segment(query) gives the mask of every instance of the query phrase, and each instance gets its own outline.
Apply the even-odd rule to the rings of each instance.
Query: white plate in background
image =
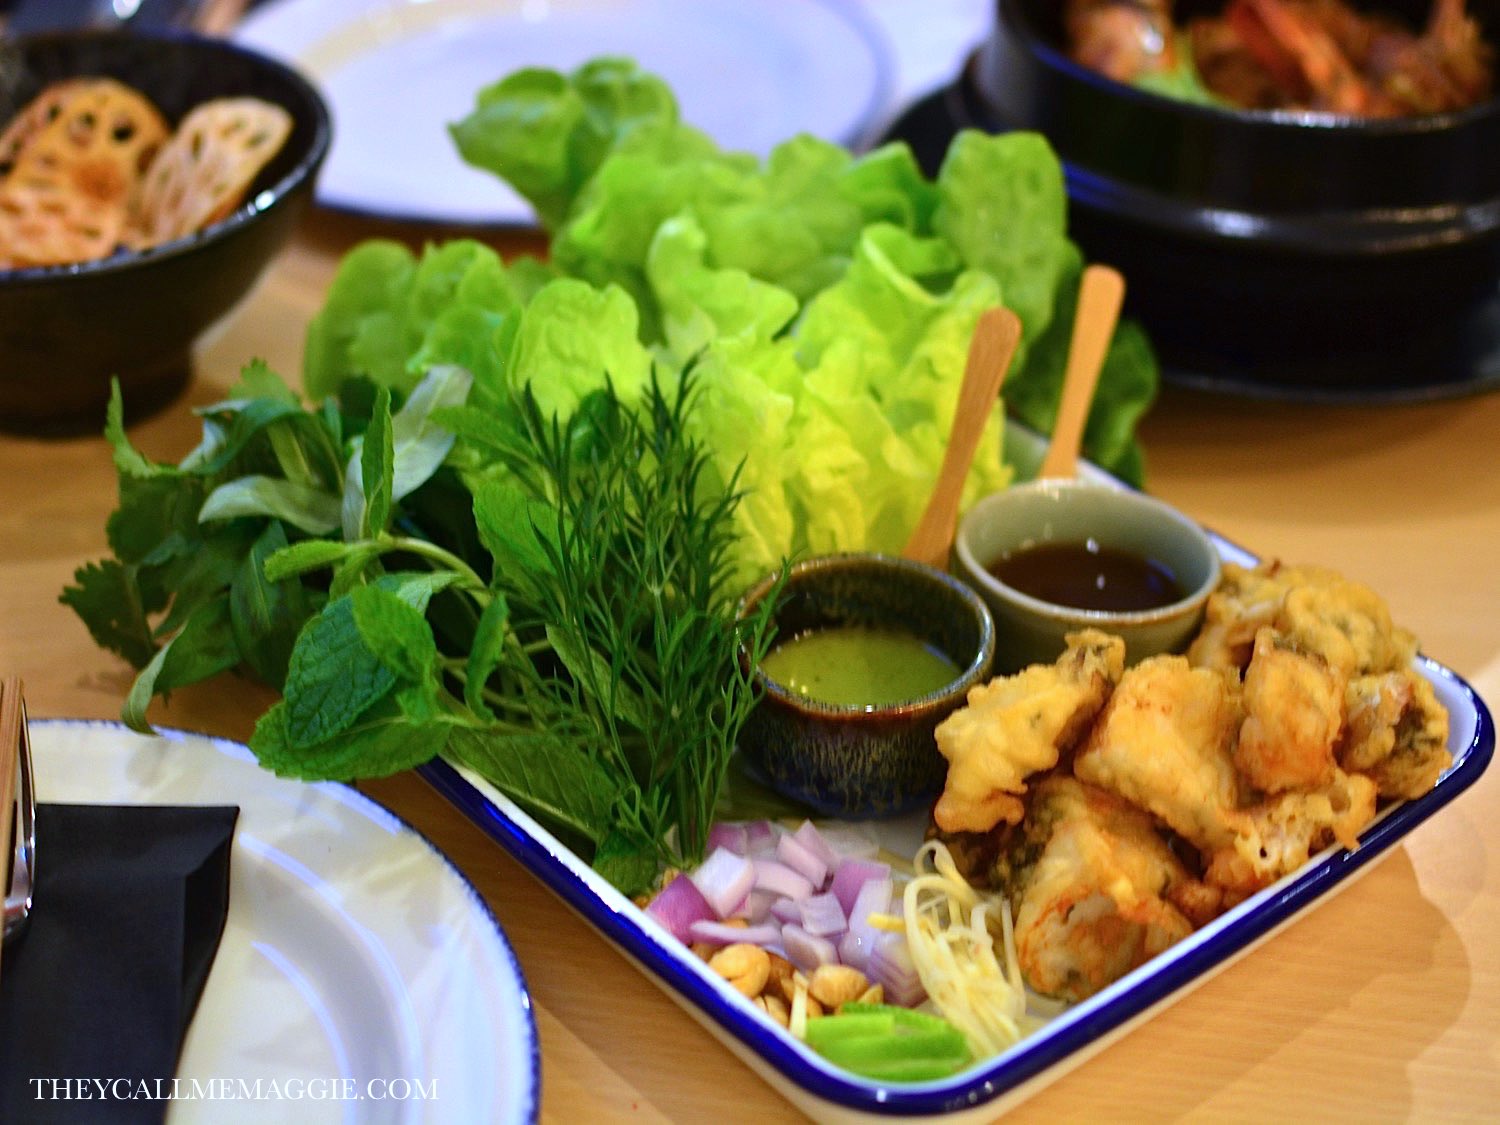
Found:
[[[233,34],[237,42],[290,62],[316,83],[329,103],[334,122],[333,145],[317,186],[317,199],[327,207],[388,218],[489,226],[531,225],[531,207],[498,178],[462,163],[445,127],[469,113],[478,91],[524,65],[569,69],[600,55],[627,55],[671,84],[687,122],[706,131],[724,148],[764,155],[777,143],[801,131],[853,146],[864,142],[889,113],[895,91],[891,54],[879,27],[854,0],[268,0],[251,11]]]

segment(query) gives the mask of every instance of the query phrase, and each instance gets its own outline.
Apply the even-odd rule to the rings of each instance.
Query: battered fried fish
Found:
[[[1288,566],[1272,560],[1252,568],[1225,563],[1221,585],[1208,600],[1203,627],[1188,650],[1188,660],[1197,667],[1246,669],[1256,634],[1267,625],[1274,628],[1301,652],[1317,655],[1345,677],[1397,670],[1409,664],[1417,650],[1413,634],[1393,624],[1387,605],[1372,589],[1326,568],[1314,566]]]
[[[1017,823],[1023,818],[1027,776],[1054,768],[1090,726],[1123,673],[1125,648],[1123,640],[1092,629],[1067,636],[1067,647],[1053,665],[1033,665],[1010,677],[1000,677],[970,690],[966,704],[938,725],[935,734],[938,749],[949,762],[945,787],[932,813],[937,826],[945,832],[986,832],[1000,822]]]
[[[1302,652],[1269,626],[1256,633],[1253,654],[1243,683],[1243,702],[1246,714],[1233,753],[1233,762],[1251,787],[1272,794],[1292,789],[1321,787],[1332,780],[1335,764],[1334,747],[1343,729],[1346,679],[1318,654]]]
[[[1429,681],[1408,667],[1398,671],[1355,678],[1346,689],[1347,731],[1337,752],[1340,765],[1346,770],[1363,772],[1376,783],[1380,797],[1415,799],[1430,790],[1453,760],[1448,748],[1449,716]]]
[[[1087,998],[1190,933],[1196,923],[1176,903],[1203,905],[1205,889],[1192,878],[1142,811],[1116,796],[1063,775],[1049,776],[1035,785],[1026,819],[998,864],[994,881],[1008,892],[1014,913],[1017,957],[1028,985],[1043,994],[1075,1001]]]
[[[1316,790],[1288,791],[1241,812],[1239,831],[1230,846],[1213,850],[1205,866],[1205,882],[1226,892],[1226,906],[1251,894],[1304,865],[1312,854],[1336,841],[1348,848],[1358,847],[1358,834],[1370,823],[1376,812],[1376,784],[1371,778],[1335,768],[1330,783]]]
[[[1211,851],[1231,845],[1237,832],[1240,786],[1231,752],[1243,717],[1238,680],[1234,674],[1190,667],[1184,656],[1152,656],[1125,672],[1085,743],[1074,758],[1073,769],[1077,778],[1108,790],[1150,812],[1199,849]]]

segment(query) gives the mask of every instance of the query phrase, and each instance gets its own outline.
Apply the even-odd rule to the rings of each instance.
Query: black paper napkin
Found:
[[[227,912],[231,845],[238,808],[219,806],[111,806],[44,804],[37,806],[34,907],[24,935],[6,946],[0,959],[0,1122],[160,1122],[170,1102],[138,1096],[144,1091],[170,1087],[185,1036],[219,945]],[[90,1082],[90,1088],[58,1083]]]

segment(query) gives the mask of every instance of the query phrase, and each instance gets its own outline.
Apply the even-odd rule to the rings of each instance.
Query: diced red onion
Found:
[[[690,942],[690,927],[695,921],[716,920],[716,912],[690,877],[679,873],[646,907],[646,913],[658,921],[680,940]]]
[[[861,885],[848,914],[848,933],[839,942],[839,955],[842,962],[865,971],[875,943],[886,931],[878,930],[869,923],[871,914],[881,914],[890,912],[893,887],[892,879],[871,878]]]
[[[753,856],[768,855],[774,853],[777,840],[780,834],[778,827],[770,821],[762,819],[745,823],[747,839],[747,849],[745,854]]]
[[[813,893],[813,885],[805,877],[781,862],[763,857],[756,857],[751,862],[754,870],[753,885],[758,889],[765,890],[800,901]]]
[[[810,934],[800,925],[793,923],[782,926],[781,937],[788,960],[805,973],[810,973],[822,965],[834,963],[838,960],[835,944],[826,938]]]
[[[887,1002],[906,1007],[912,1007],[922,1002],[927,996],[910,954],[905,935],[900,933],[884,933],[877,941],[868,961],[867,974],[872,983],[882,984]]]
[[[770,908],[770,915],[783,923],[801,923],[801,905],[799,901],[787,898],[776,897]]]
[[[738,855],[744,856],[748,854],[748,829],[743,823],[715,821],[710,828],[707,840],[707,849],[709,853],[719,847],[724,847]]]
[[[781,927],[770,923],[746,927],[731,926],[725,923],[701,919],[689,926],[690,940],[719,945],[747,943],[763,946],[781,940]]]
[[[751,860],[738,855],[723,846],[715,849],[690,877],[720,919],[726,917],[745,899],[755,882],[756,870]]]
[[[773,892],[752,889],[744,901],[736,911],[736,916],[743,917],[753,924],[764,922],[771,918],[774,906],[779,902],[785,901]]]
[[[778,860],[795,870],[806,878],[816,891],[825,885],[831,866],[791,834],[780,836],[777,842],[775,854]]]
[[[824,835],[810,820],[804,820],[792,834],[798,843],[818,857],[830,872],[837,866],[840,857]]]
[[[850,858],[842,861],[835,870],[829,890],[835,894],[847,914],[852,908],[861,887],[871,879],[891,879],[891,866],[882,862],[863,859]]]
[[[830,893],[813,894],[800,902],[801,927],[812,935],[834,939],[848,929],[847,917],[835,896]]]

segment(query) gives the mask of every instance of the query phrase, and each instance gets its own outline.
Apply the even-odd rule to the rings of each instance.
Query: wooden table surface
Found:
[[[1492,769],[1469,791],[1413,833],[1366,877],[1143,1026],[1024,1103],[1015,1120],[1383,1120],[1478,1119],[1500,1115],[1500,770]],[[1431,653],[1500,703],[1500,394],[1403,407],[1316,407],[1234,400],[1166,389],[1144,426],[1150,490],[1260,554],[1329,564],[1376,587]],[[541,1044],[545,1121],[785,1120],[796,1112],[502,851],[412,775],[364,787],[430,837],[480,888],[508,933],[531,991]],[[99,436],[49,441],[0,437],[0,671],[23,674],[32,716],[115,717],[132,677],[128,666],[94,646],[81,623],[56,598],[78,565],[106,554],[104,523],[116,500],[109,449]],[[217,400],[245,361],[259,356],[290,378],[299,371],[303,334],[343,251],[375,233],[419,244],[430,233],[315,212],[253,293],[202,346],[195,376],[181,401],[131,430],[136,445],[155,459],[176,461],[196,443],[200,428],[189,407]],[[151,713],[159,723],[244,740],[270,694],[244,681],[228,679],[181,691]],[[534,239],[510,238],[503,250],[533,249]]]

